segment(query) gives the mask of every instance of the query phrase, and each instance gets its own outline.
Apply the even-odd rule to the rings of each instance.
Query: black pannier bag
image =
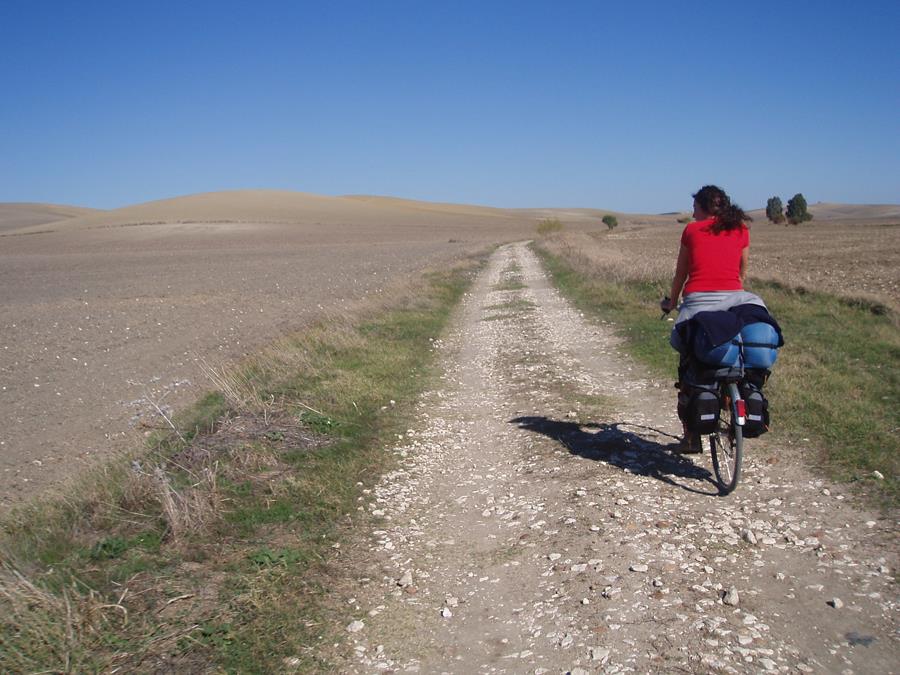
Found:
[[[691,433],[708,434],[715,432],[718,426],[720,410],[720,404],[716,385],[690,384],[683,382],[678,397],[678,415]]]
[[[769,421],[768,402],[758,385],[753,382],[746,380],[739,385],[741,397],[745,403],[746,415],[743,430],[743,436],[747,438],[756,438],[769,430]]]

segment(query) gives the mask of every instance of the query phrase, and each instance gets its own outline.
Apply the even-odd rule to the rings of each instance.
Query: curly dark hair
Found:
[[[730,197],[720,187],[713,185],[705,185],[698,192],[692,195],[697,204],[707,213],[715,217],[715,222],[712,226],[712,231],[716,233],[740,228],[745,221],[752,221],[751,217],[738,206],[732,203]]]

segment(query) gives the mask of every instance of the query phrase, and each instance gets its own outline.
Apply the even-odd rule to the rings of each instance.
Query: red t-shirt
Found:
[[[739,272],[742,251],[749,246],[749,229],[743,224],[738,228],[714,233],[711,228],[715,218],[688,223],[682,234],[681,244],[687,248],[690,254],[690,258],[687,283],[683,291],[684,295],[700,291],[720,291],[743,290]]]

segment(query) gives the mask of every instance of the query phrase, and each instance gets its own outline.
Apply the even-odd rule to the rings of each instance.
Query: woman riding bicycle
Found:
[[[739,305],[750,304],[765,307],[764,302],[757,296],[744,290],[743,285],[749,258],[749,229],[745,222],[752,220],[740,207],[732,203],[728,195],[718,186],[706,185],[693,195],[694,202],[693,221],[686,226],[681,236],[681,244],[669,297],[663,299],[659,306],[666,313],[678,307],[678,316],[670,338],[671,345],[684,356],[687,351],[681,340],[678,326],[702,311],[723,311]],[[681,448],[682,452],[700,452],[700,436],[692,433],[685,427]],[[684,358],[679,368],[679,382],[684,375]],[[678,300],[683,293],[684,299],[679,307]]]

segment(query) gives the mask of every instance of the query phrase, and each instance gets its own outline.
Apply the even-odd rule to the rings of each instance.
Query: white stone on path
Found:
[[[723,603],[730,606],[736,606],[740,603],[739,593],[735,587],[730,587],[723,597]]]
[[[595,661],[599,661],[604,663],[608,660],[610,653],[610,649],[601,647],[592,647],[589,649],[589,653],[591,660]]]
[[[364,622],[357,620],[355,620],[348,625],[346,629],[348,632],[355,633],[361,631],[365,626]]]
[[[648,572],[648,565],[644,564],[632,564],[629,569],[634,572]]]

